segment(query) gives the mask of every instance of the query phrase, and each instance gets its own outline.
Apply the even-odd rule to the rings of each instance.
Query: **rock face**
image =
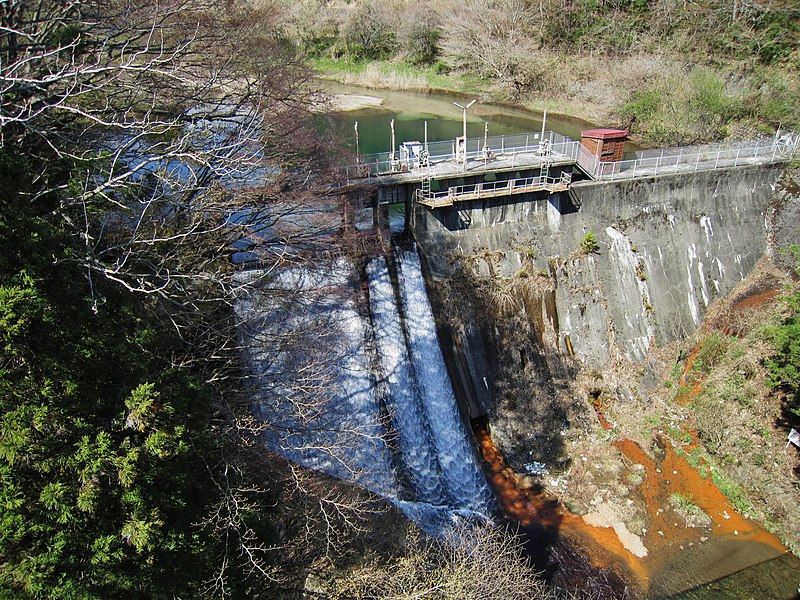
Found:
[[[785,243],[796,229],[797,208],[775,206],[774,189],[782,171],[781,165],[729,169],[621,182],[580,182],[567,193],[531,202],[489,201],[460,204],[455,208],[433,210],[417,207],[412,217],[412,229],[435,279],[444,279],[453,273],[453,258],[493,255],[494,264],[476,265],[476,274],[497,277],[528,276],[527,269],[550,278],[555,297],[548,320],[555,326],[544,332],[542,342],[558,355],[568,353],[567,341],[584,366],[601,368],[613,357],[636,362],[644,359],[652,343],[665,344],[685,336],[701,324],[710,301],[729,292],[769,250],[770,234],[774,244]],[[591,230],[600,246],[592,255],[581,252],[581,240]]]

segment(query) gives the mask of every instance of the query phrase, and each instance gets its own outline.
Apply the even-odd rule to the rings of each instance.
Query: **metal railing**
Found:
[[[519,194],[562,186],[567,187],[571,182],[571,173],[565,172],[558,177],[540,176],[524,178],[518,178],[500,181],[468,184],[448,187],[447,191],[425,193],[419,188],[415,193],[415,199],[420,202],[435,204],[450,203],[464,199],[472,200]]]
[[[789,159],[797,150],[800,137],[792,134],[777,135],[773,137],[739,142],[701,145],[641,151],[637,152],[635,159],[612,162],[601,162],[583,147],[578,150],[577,161],[580,167],[595,180],[611,180],[679,173],[756,164],[764,164]]]
[[[763,164],[789,159],[796,153],[800,144],[800,135],[780,132],[773,137],[734,143],[712,144],[639,151],[635,153],[636,158],[613,162],[602,162],[577,141],[552,131],[546,131],[543,137],[541,133],[531,133],[472,138],[468,138],[466,144],[466,163],[458,162],[454,140],[428,142],[427,166],[421,165],[418,159],[402,160],[399,152],[364,155],[359,163],[344,167],[344,174],[348,183],[378,176],[417,172],[424,176],[425,170],[433,178],[454,176],[460,173],[478,174],[504,169],[539,165],[543,162],[564,161],[576,162],[593,180],[611,180],[704,170],[753,164]]]
[[[497,161],[502,160],[509,163],[510,168],[536,162],[539,157],[547,157],[551,160],[576,160],[579,143],[567,137],[552,131],[546,131],[542,137],[542,132],[494,136],[467,139],[466,148],[466,159],[469,172],[474,173],[493,170]],[[360,179],[414,171],[426,168],[420,165],[417,159],[403,160],[399,151],[394,153],[386,152],[361,156],[359,163],[344,167],[344,173],[347,180]],[[454,163],[454,175],[457,171],[456,165],[465,166],[456,160],[462,157],[456,154],[455,140],[428,142],[428,168],[447,163]]]

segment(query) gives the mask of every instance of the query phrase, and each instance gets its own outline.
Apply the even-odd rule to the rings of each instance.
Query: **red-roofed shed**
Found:
[[[629,131],[625,130],[604,128],[585,130],[581,132],[581,143],[591,154],[595,156],[602,162],[612,162],[622,160],[624,153],[624,147]]]

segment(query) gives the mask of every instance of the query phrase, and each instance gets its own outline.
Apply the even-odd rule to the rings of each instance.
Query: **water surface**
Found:
[[[441,94],[376,90],[325,82],[325,89],[331,93],[338,94],[343,93],[379,97],[385,102],[378,108],[366,108],[338,114],[335,129],[343,144],[351,150],[355,150],[355,137],[354,124],[358,122],[360,152],[366,154],[389,151],[391,147],[391,135],[390,120],[395,119],[396,143],[415,140],[424,141],[424,122],[428,122],[428,141],[453,139],[463,133],[463,111],[454,102],[465,105],[472,99]],[[543,115],[517,108],[477,102],[467,110],[467,137],[483,137],[487,123],[489,136],[541,131]],[[591,123],[567,117],[547,114],[546,128],[579,140],[581,130],[594,127]]]

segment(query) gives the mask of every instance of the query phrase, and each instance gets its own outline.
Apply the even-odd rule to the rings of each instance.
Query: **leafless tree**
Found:
[[[391,56],[397,47],[396,36],[391,17],[381,3],[368,0],[367,2],[359,3],[352,8],[345,23],[343,24],[341,33],[346,45],[347,53],[355,58],[376,59]]]
[[[286,247],[286,236],[309,238],[310,222],[282,229],[283,216],[296,214],[311,181],[306,168],[305,181],[296,176],[313,149],[301,129],[313,93],[306,73],[269,33],[274,14],[268,7],[257,10],[241,2],[216,3],[200,0],[145,2],[78,0],[63,2],[13,0],[2,5],[3,62],[0,71],[0,87],[3,97],[0,125],[4,144],[21,142],[38,155],[41,174],[30,200],[69,222],[84,241],[85,254],[75,259],[85,263],[90,280],[99,275],[118,282],[131,290],[169,298],[172,293],[206,285],[219,289],[227,280],[204,270],[236,240],[247,235],[265,246]],[[67,182],[48,184],[48,175],[56,161],[71,172]]]
[[[475,69],[490,77],[496,78],[505,83],[513,85],[518,91],[530,83],[530,74],[526,65],[539,46],[538,24],[539,18],[536,8],[526,0],[470,0],[456,6],[443,16],[443,50],[454,63]]]
[[[258,484],[263,430],[276,425],[250,416],[244,339],[232,306],[250,287],[278,298],[293,291],[268,284],[277,269],[298,264],[329,247],[339,228],[338,198],[331,194],[325,163],[325,148],[308,124],[310,111],[317,98],[308,72],[277,35],[279,14],[270,3],[236,0],[220,3],[209,0],[134,1],[130,0],[11,0],[0,3],[0,151],[28,153],[35,183],[23,193],[42,218],[59,221],[80,241],[81,252],[66,259],[83,265],[96,310],[103,304],[101,280],[113,282],[140,296],[166,324],[184,338],[186,351],[170,358],[176,367],[191,367],[218,388],[216,433],[230,441],[209,467],[220,497],[204,526],[213,528],[224,542],[218,575],[207,587],[224,595],[232,564],[267,582],[279,577],[269,562],[276,549],[263,541],[247,517],[276,494],[271,484]],[[277,402],[292,407],[295,422],[317,418],[325,409],[328,360],[315,354],[304,373],[287,373],[272,390]],[[242,278],[230,257],[239,250],[261,267],[257,277]],[[304,341],[297,331],[265,340],[275,355]],[[343,500],[317,492],[321,514],[343,516]],[[307,472],[290,468],[295,489],[312,490]]]
[[[432,541],[410,531],[406,551],[387,568],[382,565],[369,565],[356,570],[348,577],[335,583],[336,592],[331,597],[347,597],[368,599],[395,600],[419,598],[488,600],[549,598],[553,596],[524,559],[519,539],[503,528],[491,525],[468,525],[458,524],[443,538]]]

